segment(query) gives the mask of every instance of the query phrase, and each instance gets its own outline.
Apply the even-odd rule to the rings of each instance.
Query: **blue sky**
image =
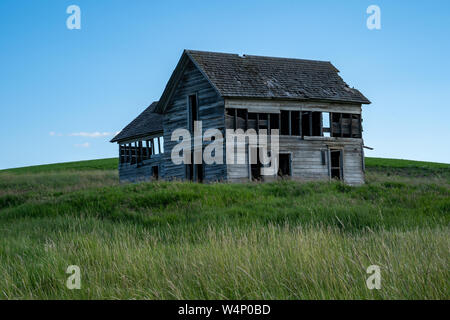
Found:
[[[183,50],[190,49],[300,58],[331,61],[340,71],[345,82],[361,90],[373,103],[363,108],[365,144],[376,149],[365,153],[370,156],[424,160],[449,163],[450,72],[450,1],[351,1],[219,1],[61,0],[1,0],[0,5],[0,133],[2,137],[0,168],[117,156],[117,146],[108,142],[114,133],[120,130],[153,101],[159,98]],[[66,8],[73,3],[81,8],[81,30],[68,30],[66,26]],[[366,26],[366,8],[373,3],[381,8],[381,30],[368,30]]]

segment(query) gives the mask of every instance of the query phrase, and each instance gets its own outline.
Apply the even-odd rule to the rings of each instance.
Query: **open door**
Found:
[[[331,179],[333,179],[342,180],[343,178],[343,156],[342,158],[343,153],[341,149],[330,149],[330,175]]]
[[[281,153],[280,153],[278,159],[279,157],[279,164],[278,171],[277,175],[282,178],[292,176],[291,165],[291,154]]]
[[[262,161],[261,163],[259,148],[251,148],[249,153],[250,167],[251,180],[256,181],[262,180],[261,167],[262,169]]]

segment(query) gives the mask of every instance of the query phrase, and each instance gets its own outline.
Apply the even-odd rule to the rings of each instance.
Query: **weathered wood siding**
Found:
[[[329,149],[339,149],[343,151],[343,176],[344,182],[353,185],[364,184],[364,175],[362,157],[362,139],[337,138],[307,137],[305,140],[299,137],[291,136],[280,136],[279,145],[279,154],[291,154],[291,167],[292,175],[291,179],[304,181],[323,180],[330,180],[330,172],[329,165],[330,161],[329,154]],[[248,145],[247,147],[246,158],[247,164],[227,164],[227,171],[228,181],[233,182],[243,182],[249,180],[248,151]],[[324,152],[325,159],[325,163],[322,163],[322,152]],[[266,177],[265,180],[272,180],[272,177]]]
[[[362,141],[359,143],[346,143],[344,146],[343,163],[344,161],[344,179],[345,183],[352,185],[356,185],[363,184],[365,181],[364,165],[363,158]]]
[[[119,178],[120,182],[130,182],[151,181],[152,179],[152,166],[159,166],[159,174],[161,178],[162,165],[161,161],[162,155],[154,155],[151,159],[143,161],[143,163],[138,165],[134,164],[127,163],[119,164]]]
[[[163,123],[164,131],[164,143],[163,170],[164,178],[168,180],[184,180],[186,172],[184,164],[178,165],[174,164],[171,159],[171,153],[173,148],[179,141],[171,141],[171,136],[173,131],[179,128],[188,129],[189,110],[188,109],[188,95],[197,94],[198,100],[199,118],[202,122],[202,133],[211,128],[220,129],[224,135],[224,100],[217,93],[200,71],[191,63],[189,63],[179,84],[164,114],[164,119]],[[226,180],[226,165],[222,164],[204,165],[204,181]],[[204,147],[211,142],[203,142],[203,149]]]

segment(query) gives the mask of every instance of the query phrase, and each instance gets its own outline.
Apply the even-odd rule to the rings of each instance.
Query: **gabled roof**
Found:
[[[127,140],[144,136],[163,131],[163,119],[162,114],[156,113],[155,108],[159,101],[155,101],[148,107],[137,117],[130,123],[109,142],[115,142]]]
[[[356,89],[349,87],[338,74],[340,72],[329,61],[323,61],[270,57],[210,52],[185,50],[164,91],[157,109],[160,113],[165,109],[176,87],[189,60],[194,63],[223,98],[245,98],[291,100],[320,100],[338,102],[369,104],[370,102],[365,96]]]

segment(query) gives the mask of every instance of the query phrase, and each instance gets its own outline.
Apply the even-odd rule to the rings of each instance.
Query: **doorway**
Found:
[[[343,180],[343,165],[342,150],[338,149],[330,149],[330,173],[331,179]]]
[[[158,180],[159,178],[159,166],[153,166],[151,170],[152,172],[152,179],[154,180]]]
[[[289,154],[279,154],[279,161],[278,174],[276,174],[280,177],[288,177],[292,175],[291,170],[291,155]]]
[[[249,156],[251,180],[256,181],[262,180],[262,176],[261,172],[262,164],[260,157],[260,152],[259,148],[252,148],[248,150],[250,151]],[[255,159],[257,160],[255,162],[254,158]]]

